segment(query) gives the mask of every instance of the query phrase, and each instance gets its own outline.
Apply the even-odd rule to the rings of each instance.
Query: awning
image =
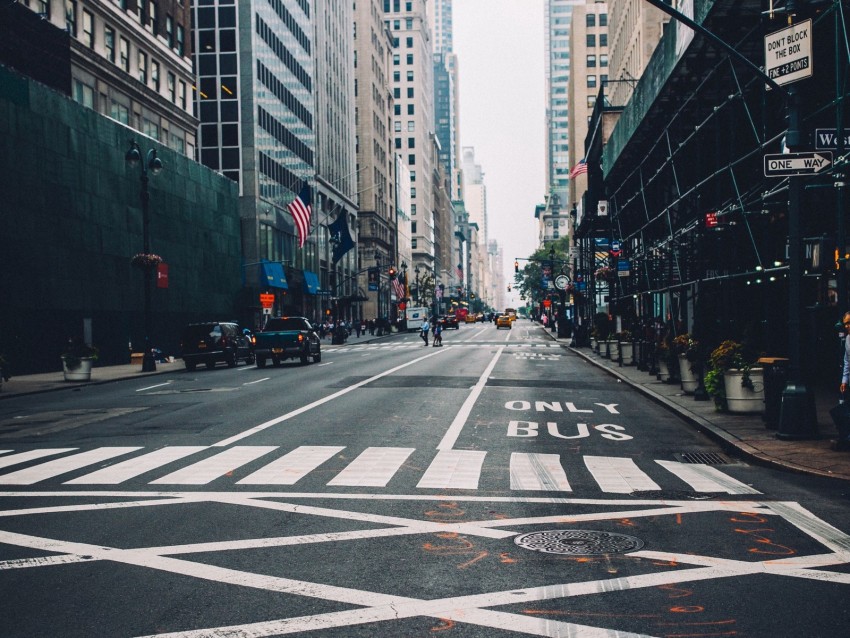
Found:
[[[268,287],[272,287],[284,289],[288,289],[288,285],[283,268],[282,264],[278,262],[262,262],[264,282]]]
[[[316,273],[309,271],[305,270],[303,271],[304,277],[304,287],[307,293],[314,295],[318,293],[319,287],[319,282],[318,277]]]

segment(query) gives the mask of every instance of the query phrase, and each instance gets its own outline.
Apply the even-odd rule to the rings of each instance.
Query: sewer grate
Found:
[[[522,535],[515,538],[515,544],[523,548],[548,554],[587,555],[599,555],[617,553],[626,553],[639,550],[644,546],[644,542],[636,537],[603,531],[589,530],[547,530]]]
[[[732,461],[722,454],[709,452],[686,452],[674,454],[675,458],[682,463],[710,465],[719,465],[728,464]]]

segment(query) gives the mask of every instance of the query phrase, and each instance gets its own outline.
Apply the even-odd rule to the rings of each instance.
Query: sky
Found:
[[[538,230],[534,216],[535,206],[543,202],[545,193],[545,87],[544,64],[544,0],[453,0],[453,48],[458,57],[460,77],[460,146],[474,146],[476,161],[482,167],[487,195],[489,238],[497,240],[503,249],[506,279],[512,282],[514,257],[528,257],[538,246]]]

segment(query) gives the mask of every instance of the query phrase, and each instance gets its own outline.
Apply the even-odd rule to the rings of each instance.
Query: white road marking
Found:
[[[662,489],[643,472],[637,466],[631,458],[615,457],[585,456],[584,462],[596,481],[604,492],[619,493],[631,493],[635,491],[654,490]]]
[[[512,453],[510,460],[510,489],[520,490],[572,491],[565,472],[560,462],[560,456],[556,454],[542,454]]]
[[[458,412],[443,438],[437,446],[437,450],[449,450],[453,448],[478,398],[485,387],[487,381],[504,349],[503,347],[499,346],[496,353],[480,377]]]
[[[250,382],[246,382],[242,385],[245,386],[255,384],[269,380],[270,380],[270,377],[265,377],[267,378],[263,378]]]
[[[17,485],[28,485],[64,474],[75,470],[141,449],[141,447],[103,447],[50,461],[30,468],[23,469],[0,477],[0,484]]]
[[[350,605],[358,608],[303,617],[274,619],[223,627],[210,627],[157,635],[186,638],[221,636],[269,636],[359,625],[423,616],[542,636],[565,637],[621,638],[639,635],[612,629],[537,618],[493,609],[501,606],[530,605],[547,601],[559,601],[580,596],[613,598],[625,592],[695,582],[766,574],[786,578],[803,578],[829,584],[850,585],[850,574],[821,568],[850,562],[850,538],[795,503],[659,501],[651,500],[511,499],[507,502],[560,502],[585,508],[598,504],[603,511],[522,519],[491,519],[460,524],[444,524],[368,514],[359,509],[349,512],[284,504],[270,499],[307,496],[264,493],[239,494],[211,493],[166,493],[178,500],[163,503],[227,502],[247,507],[278,508],[306,515],[362,520],[417,530],[421,534],[433,534],[436,528],[474,534],[486,526],[545,525],[554,520],[565,523],[581,520],[613,521],[646,517],[696,515],[706,511],[738,513],[753,512],[783,518],[786,513],[795,526],[818,541],[829,538],[840,551],[786,558],[768,557],[765,561],[741,560],[657,550],[623,554],[623,560],[676,562],[679,569],[579,582],[566,582],[429,600],[258,574],[170,557],[195,552],[227,551],[304,542],[327,542],[329,535],[247,539],[168,547],[142,547],[124,549],[4,531],[0,531],[0,542],[58,556],[0,562],[0,569],[19,569],[100,560],[241,587],[288,593]],[[0,496],[95,498],[136,498],[136,493],[84,492],[45,493],[19,492]],[[447,501],[505,502],[502,498],[447,496],[437,497]],[[336,533],[347,539],[369,538],[380,530],[371,529]],[[434,500],[430,497],[395,495],[392,500]],[[370,495],[338,494],[333,498],[363,498]],[[387,527],[388,534],[400,533],[398,527]],[[614,504],[628,508],[622,511],[610,511]],[[504,529],[502,533],[513,537],[517,532]],[[73,505],[81,511],[92,504]],[[327,494],[315,494],[311,498],[329,498]],[[150,502],[140,501],[136,506],[148,506]]]
[[[330,486],[384,487],[407,459],[414,452],[414,448],[370,447],[365,450],[350,464],[326,485]]]
[[[206,484],[256,459],[277,449],[277,446],[236,446],[197,463],[176,471],[166,476],[150,482],[153,484],[182,484],[201,485]]]
[[[482,451],[454,450],[447,449],[439,451],[419,482],[416,488],[425,488],[444,489],[448,488],[461,489],[477,489],[482,466],[487,453]]]
[[[760,494],[761,492],[728,476],[716,468],[709,466],[697,464],[689,464],[660,460],[656,460],[657,463],[687,483],[697,492],[724,492],[730,494]]]
[[[204,446],[171,446],[156,450],[142,456],[133,458],[72,480],[66,481],[65,484],[108,484],[115,485],[180,459],[208,448]]]
[[[341,390],[281,416],[265,422],[228,438],[213,444],[216,447],[226,447],[238,441],[325,404],[383,377],[391,375],[400,370],[447,351],[438,349],[437,351],[423,356],[385,371]]]
[[[52,448],[50,449],[33,450],[10,455],[0,459],[0,468],[2,468],[49,456],[77,450],[79,448]]]
[[[167,382],[158,384],[135,390],[137,391],[135,392],[141,392],[149,390],[160,387],[169,386],[172,382],[173,381],[169,381]]]
[[[332,457],[345,449],[344,446],[301,446],[237,482],[237,484],[286,485],[292,485]]]

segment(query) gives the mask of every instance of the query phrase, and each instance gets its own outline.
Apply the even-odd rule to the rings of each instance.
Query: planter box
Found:
[[[685,394],[694,394],[699,384],[699,379],[696,370],[697,364],[689,362],[685,355],[679,355],[679,366],[681,382],[681,386]]]
[[[623,365],[634,365],[634,344],[631,342],[621,342],[619,345],[620,351],[622,355],[622,361]]]
[[[608,349],[608,358],[614,360],[618,359],[619,355],[619,342],[615,340],[609,340],[606,342]]]
[[[749,375],[753,385],[753,389],[742,386],[743,371],[736,369],[724,370],[723,376],[727,407],[729,412],[750,414],[763,412],[765,406],[764,399],[764,380],[762,368],[750,368]]]
[[[64,358],[62,359],[64,378],[67,381],[90,381],[92,368],[94,360],[93,358],[81,358],[79,366],[69,370]]]
[[[659,359],[657,362],[657,366],[658,370],[657,375],[657,379],[663,382],[668,382],[671,376],[668,363],[665,359]]]

